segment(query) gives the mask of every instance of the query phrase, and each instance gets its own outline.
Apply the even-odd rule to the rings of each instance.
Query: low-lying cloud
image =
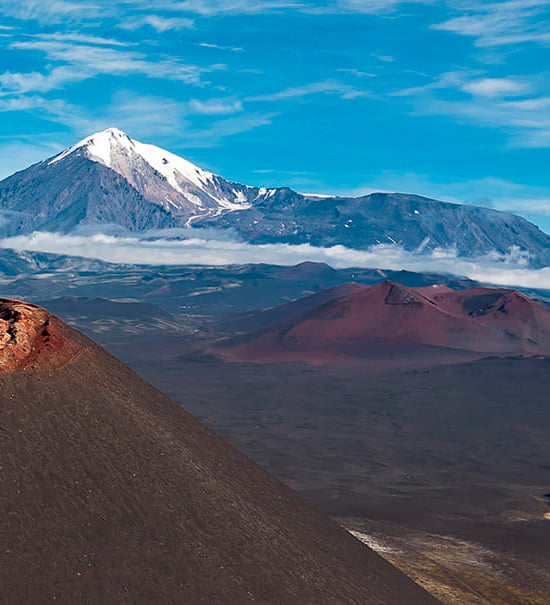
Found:
[[[478,281],[501,285],[550,289],[550,268],[532,269],[528,267],[529,257],[523,252],[513,249],[506,256],[495,252],[482,257],[472,258],[459,257],[453,249],[438,249],[428,252],[410,252],[397,245],[384,244],[373,246],[366,250],[355,250],[339,245],[323,248],[309,245],[271,244],[255,245],[233,239],[230,232],[209,230],[201,231],[180,229],[137,234],[82,233],[70,235],[42,232],[8,238],[0,239],[0,247],[100,259],[108,262],[153,265],[219,265],[257,263],[292,265],[305,261],[324,262],[336,268],[361,267],[441,273],[465,276]]]

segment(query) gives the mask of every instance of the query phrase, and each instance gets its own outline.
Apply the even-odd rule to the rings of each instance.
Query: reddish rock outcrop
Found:
[[[40,307],[23,302],[1,298],[0,303],[0,373],[6,373],[19,371],[31,368],[54,369],[64,365],[77,355],[80,348],[78,344],[68,337],[62,323],[56,318]]]

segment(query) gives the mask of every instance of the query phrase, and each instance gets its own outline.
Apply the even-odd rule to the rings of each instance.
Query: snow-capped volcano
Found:
[[[156,146],[142,143],[131,138],[127,134],[116,128],[110,128],[87,137],[75,145],[67,149],[47,162],[48,167],[64,161],[74,155],[81,155],[116,172],[147,199],[159,205],[179,219],[184,219],[188,225],[199,218],[217,216],[225,212],[249,208],[253,202],[264,196],[270,194],[268,190],[245,186],[227,181],[210,172],[202,169],[183,158]]]
[[[357,250],[380,244],[398,245],[408,250],[430,251],[436,248],[451,248],[462,256],[478,256],[492,253],[509,254],[511,250],[524,254],[535,264],[550,265],[550,237],[523,218],[485,208],[443,202],[414,195],[395,193],[375,193],[356,198],[304,195],[285,187],[274,189],[253,187],[228,181],[164,149],[137,141],[113,127],[86,138],[55,156],[0,181],[0,236],[26,234],[35,231],[72,232],[83,227],[126,229],[135,232],[182,227],[210,227],[230,230],[249,242],[257,244],[278,243],[320,246],[343,245]]]

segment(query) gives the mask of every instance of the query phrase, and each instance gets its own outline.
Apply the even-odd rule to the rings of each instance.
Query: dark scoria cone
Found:
[[[0,604],[81,603],[312,603],[413,604],[437,602],[415,583],[236,450],[106,352],[40,308],[15,301],[1,301],[0,400]]]

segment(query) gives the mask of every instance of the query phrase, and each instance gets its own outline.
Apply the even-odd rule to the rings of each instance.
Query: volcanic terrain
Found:
[[[0,401],[0,529],[3,543],[0,555],[0,601],[4,603],[163,603],[204,602],[428,603],[437,602],[412,581],[250,461],[110,355],[39,307],[2,299],[0,307]]]
[[[443,359],[470,354],[471,358],[493,355],[550,356],[550,311],[519,292],[505,289],[475,288],[456,292],[440,286],[414,289],[386,281],[372,286],[348,284],[277,309],[265,311],[250,318],[253,327],[272,317],[278,322],[268,326],[264,322],[262,331],[253,331],[219,343],[216,350],[229,360],[334,362],[355,359],[379,359],[422,354]]]

